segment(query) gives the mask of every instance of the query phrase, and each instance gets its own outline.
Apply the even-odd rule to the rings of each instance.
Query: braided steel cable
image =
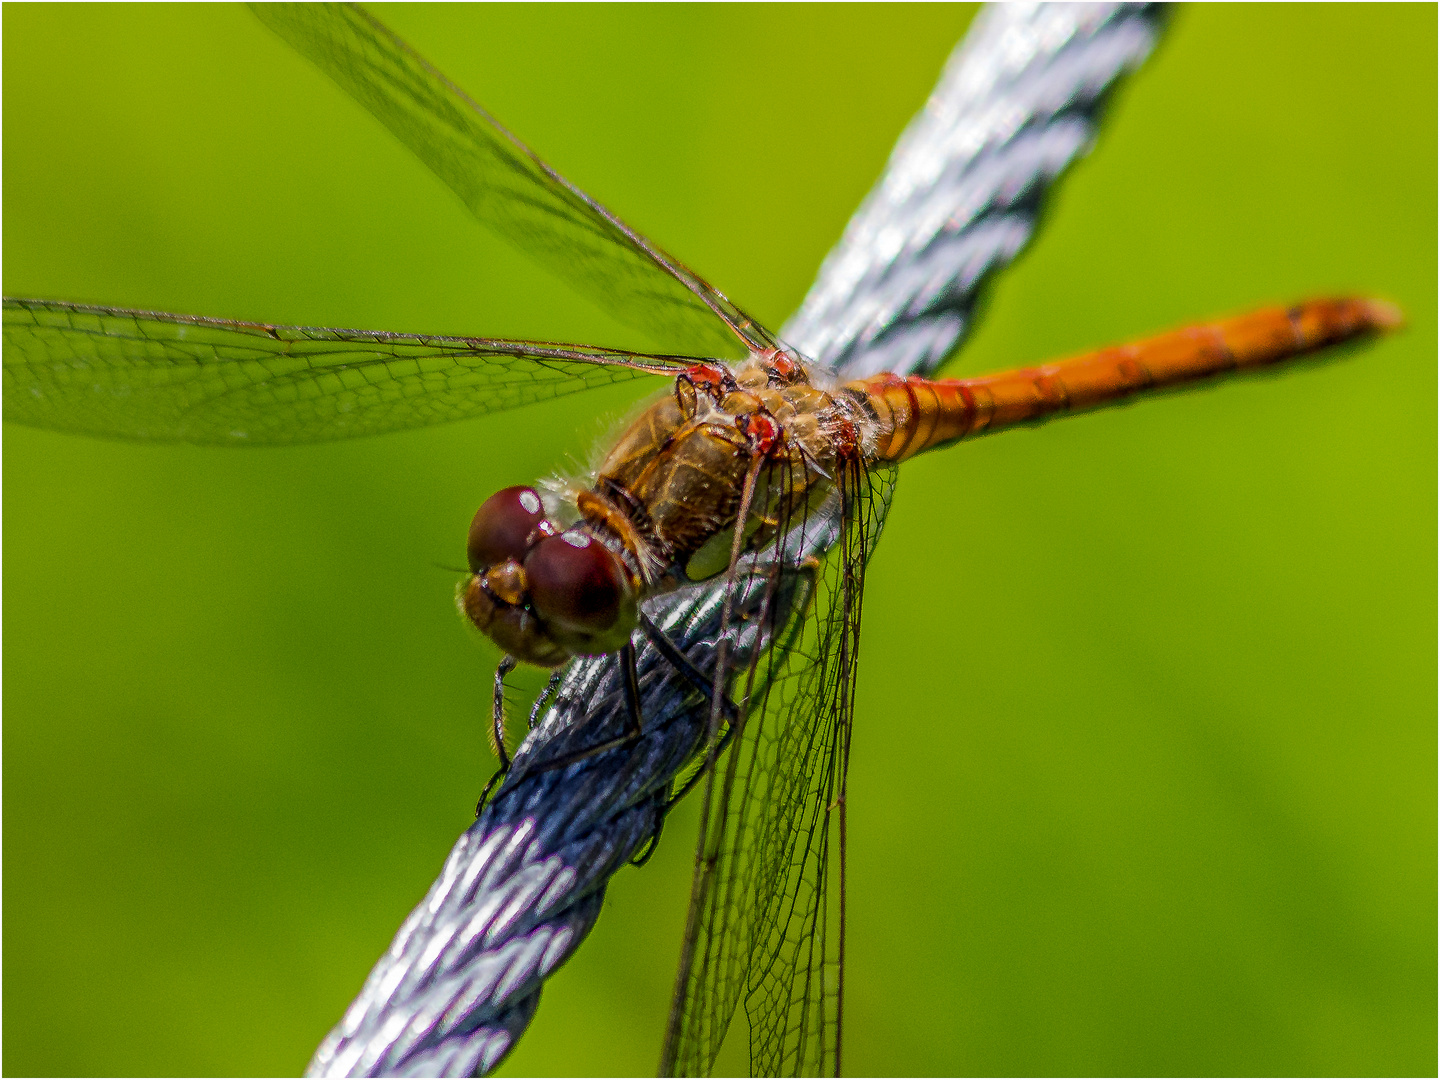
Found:
[[[548,760],[618,736],[626,729],[618,666],[612,657],[585,658],[571,664],[495,796],[459,839],[426,897],[410,916],[308,1068],[308,1076],[485,1075],[502,1061],[531,1020],[544,982],[573,953],[598,918],[606,884],[655,837],[675,775],[696,755],[710,718],[709,708],[648,641],[638,651],[645,732],[636,742],[554,769],[535,769]],[[854,216],[781,338],[817,363],[852,377],[883,371],[931,373],[966,336],[979,290],[1031,237],[1050,184],[1092,144],[1107,93],[1123,73],[1141,64],[1159,38],[1164,12],[1157,5],[1006,4],[984,10],[948,62],[935,92],[905,132],[878,183]],[[648,614],[701,672],[710,670],[720,630],[723,588],[704,584],[656,599]],[[754,626],[731,636],[730,662],[740,665],[758,647]],[[761,590],[742,577],[735,590],[740,611],[762,602]]]

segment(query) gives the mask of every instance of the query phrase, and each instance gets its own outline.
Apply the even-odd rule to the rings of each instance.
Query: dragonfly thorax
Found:
[[[568,488],[558,515],[577,523],[566,529],[556,524],[534,488],[505,488],[482,505],[471,524],[468,547],[471,576],[460,588],[459,605],[468,619],[513,657],[542,666],[558,666],[571,656],[610,653],[624,646],[638,621],[638,605],[645,597],[721,573],[730,562],[737,528],[747,552],[769,542],[805,506],[813,508],[830,492],[841,458],[860,453],[858,427],[869,422],[852,398],[816,387],[803,363],[775,350],[732,368],[717,364],[697,364],[678,374],[672,389],[639,413],[601,463],[589,489]]]
[[[699,364],[678,375],[672,392],[653,403],[626,430],[598,469],[596,489],[624,510],[661,578],[676,582],[706,580],[726,567],[748,477],[753,489],[747,520],[740,525],[745,536],[759,543],[794,506],[829,487],[838,457],[856,451],[854,426],[864,418],[848,397],[837,397],[812,383],[812,373],[803,363],[776,349],[731,368],[716,364]]]

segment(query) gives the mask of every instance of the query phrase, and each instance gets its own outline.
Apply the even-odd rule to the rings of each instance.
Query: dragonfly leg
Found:
[[[619,652],[622,687],[626,707],[627,725],[625,732],[615,738],[535,765],[533,772],[542,772],[558,769],[603,752],[634,743],[643,735],[640,692],[634,645],[628,642]]]
[[[701,767],[694,772],[681,787],[680,791],[667,800],[662,811],[662,823],[665,815],[693,789],[706,772],[706,767]],[[736,728],[733,723],[727,723],[726,730],[714,748],[714,756],[717,760],[732,740]],[[656,835],[657,839],[659,830],[657,825]]]
[[[508,773],[511,763],[505,745],[504,678],[518,665],[514,657],[506,655],[497,667],[494,679],[491,738],[492,746],[500,763],[499,767],[487,782],[477,803],[476,812],[477,818],[498,781]]]
[[[666,660],[697,690],[708,699],[714,690],[714,682],[701,673],[651,619],[642,613],[640,617],[640,626],[647,637]],[[724,752],[732,739],[739,714],[738,706],[727,695],[720,703],[722,715],[726,718],[726,728],[714,750],[715,757]],[[688,794],[705,774],[703,766],[686,780],[679,792],[670,797],[663,806],[651,847],[643,857],[647,860],[653,849],[653,843],[658,841],[659,832],[665,816],[671,808]]]
[[[714,690],[713,680],[703,674],[647,615],[640,613],[640,626],[647,638],[668,662],[690,685],[709,700]],[[739,716],[738,706],[726,696],[721,701],[721,711],[728,723],[733,723]]]
[[[492,730],[493,748],[500,763],[500,773],[508,772],[511,762],[505,747],[505,726],[504,696],[505,690],[504,679],[518,665],[514,656],[506,655],[502,659],[495,672],[493,694]]]
[[[633,743],[643,734],[641,704],[634,644],[629,642],[619,653],[628,721],[627,730],[621,735],[605,742],[546,761],[536,767],[537,771],[557,769],[602,752]],[[647,638],[662,656],[690,685],[708,700],[713,693],[714,682],[700,671],[648,616],[641,613],[640,627]],[[731,740],[739,714],[738,706],[727,696],[720,701],[720,710],[726,721],[726,729],[716,748],[716,753],[722,752]],[[661,808],[655,834],[641,859],[648,859],[658,839],[664,816],[675,803],[692,789],[704,770],[687,780],[680,793],[667,800]],[[544,693],[549,694],[557,679],[553,675]]]
[[[643,866],[651,858],[658,846],[666,817],[674,800],[666,800],[657,809],[655,826],[648,841],[644,851],[630,859],[630,865],[637,867]]]
[[[485,806],[496,785],[508,772],[504,769],[497,769],[492,775],[485,785],[476,806],[476,817],[478,818]]]
[[[563,677],[563,672],[557,668],[552,674],[533,704],[528,720],[528,729],[533,731],[540,715],[553,697]]]

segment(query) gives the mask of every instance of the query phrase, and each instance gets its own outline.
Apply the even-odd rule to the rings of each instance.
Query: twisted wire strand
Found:
[[[544,981],[573,953],[598,918],[609,877],[645,847],[657,829],[671,782],[700,748],[710,710],[647,641],[638,655],[645,730],[639,741],[553,770],[533,766],[622,734],[626,720],[617,666],[611,657],[584,658],[570,665],[548,709],[522,745],[501,788],[455,845],[426,897],[405,922],[344,1016],[318,1048],[307,1076],[472,1076],[490,1073],[509,1053],[535,1013]],[[984,10],[947,63],[936,91],[902,136],[875,188],[862,204],[781,338],[816,362],[852,377],[882,371],[929,374],[954,350],[968,331],[978,291],[1028,243],[1049,186],[1092,144],[1105,96],[1122,74],[1143,62],[1159,37],[1164,15],[1158,5],[1008,4]],[[653,601],[646,611],[697,668],[712,670],[724,588],[703,584]],[[753,649],[767,647],[753,628],[731,637],[731,662],[741,666]],[[742,578],[736,586],[737,608],[759,605],[763,591]]]

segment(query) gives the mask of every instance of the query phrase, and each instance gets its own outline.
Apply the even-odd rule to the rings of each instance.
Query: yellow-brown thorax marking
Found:
[[[768,537],[768,531],[795,509],[797,500],[814,497],[834,473],[838,453],[848,452],[836,435],[857,411],[848,399],[839,400],[811,383],[805,368],[782,354],[777,357],[754,357],[732,371],[702,364],[677,377],[675,391],[650,406],[632,423],[600,465],[595,486],[576,499],[584,520],[611,533],[635,559],[634,571],[651,587],[710,577],[727,564],[747,472],[759,468],[746,532],[752,547]]]

